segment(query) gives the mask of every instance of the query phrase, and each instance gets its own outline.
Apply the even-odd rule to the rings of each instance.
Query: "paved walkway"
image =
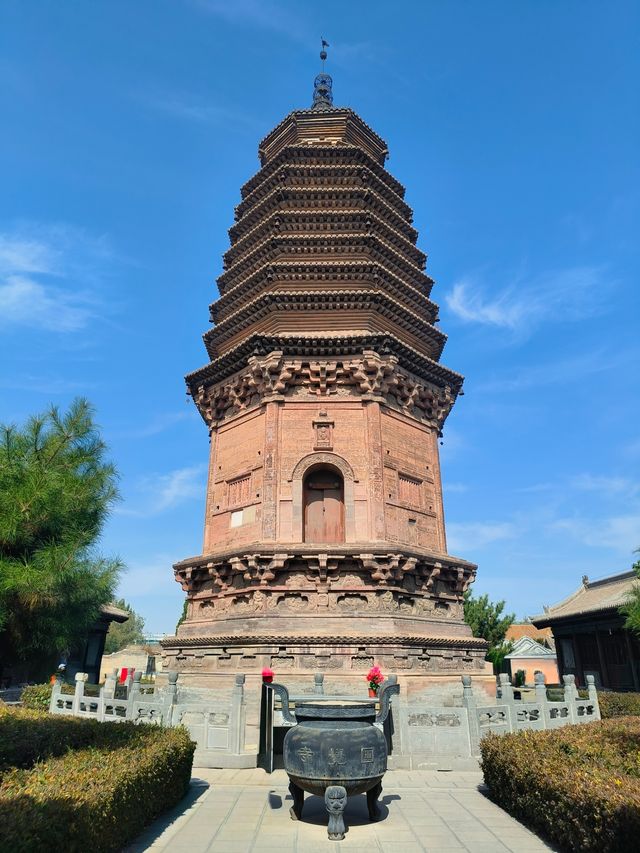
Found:
[[[304,853],[350,851],[394,853],[447,853],[451,851],[470,851],[474,853],[535,853],[552,850],[536,836],[488,800],[482,792],[482,775],[478,772],[390,771],[385,775],[379,822],[369,823],[364,794],[349,801],[345,814],[348,831],[343,842],[327,840],[327,817],[322,799],[306,795],[302,821],[292,821],[288,815],[291,803],[285,771],[279,770],[270,775],[261,770],[219,770],[195,769],[190,793],[181,804],[151,825],[135,843],[127,847],[125,853],[166,851],[172,853],[245,853],[252,851],[287,853]]]

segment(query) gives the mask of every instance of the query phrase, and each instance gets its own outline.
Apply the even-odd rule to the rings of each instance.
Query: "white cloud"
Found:
[[[584,545],[595,548],[609,548],[623,554],[631,556],[632,552],[640,546],[640,512],[627,514],[589,519],[578,517],[558,519],[550,525],[550,529],[560,532],[564,532]]]
[[[264,126],[254,114],[241,112],[228,107],[221,103],[216,103],[192,93],[174,91],[159,93],[142,93],[137,97],[148,106],[159,111],[178,118],[205,124],[230,126],[238,130],[249,130],[253,132],[264,132]]]
[[[235,0],[231,2],[227,0],[194,0],[196,6],[232,25],[237,25],[243,28],[254,28],[277,34],[298,42],[308,45],[309,33],[308,29],[294,9],[290,8],[286,9],[279,5],[268,0]]]
[[[157,415],[150,420],[147,424],[134,429],[119,431],[115,433],[118,437],[139,438],[147,438],[161,433],[169,429],[176,424],[190,418],[197,418],[195,407],[190,406],[181,412],[169,412]]]
[[[640,483],[625,477],[593,475],[588,473],[584,473],[575,477],[570,481],[570,485],[575,489],[582,491],[594,491],[608,496],[633,497],[640,491]]]
[[[461,483],[443,483],[443,490],[445,494],[450,493],[463,493],[467,492],[469,488],[467,484]]]
[[[61,332],[70,332],[83,328],[93,316],[93,306],[86,295],[68,293],[63,290],[42,284],[32,279],[21,276],[8,276],[0,285],[0,324],[6,326],[16,325]]]
[[[509,522],[480,522],[458,523],[453,522],[447,525],[447,534],[448,550],[452,553],[470,552],[499,540],[513,538],[516,534],[516,528],[514,524]]]
[[[117,595],[123,597],[128,601],[137,596],[146,596],[150,594],[170,594],[176,591],[180,592],[180,588],[175,580],[171,565],[177,561],[176,554],[163,553],[161,554],[154,554],[142,560],[133,560],[127,564],[127,568],[120,578]]]
[[[604,308],[606,293],[612,282],[606,278],[603,269],[595,266],[583,266],[543,273],[526,281],[519,277],[511,284],[488,295],[486,286],[475,277],[468,276],[455,283],[450,293],[445,296],[446,305],[461,321],[504,329],[520,337],[530,335],[536,328],[544,323],[573,322],[601,313]]]
[[[8,389],[26,391],[30,393],[40,393],[50,396],[60,394],[75,394],[93,387],[92,383],[48,375],[24,374],[10,377],[0,378],[0,387]]]
[[[47,244],[41,240],[18,233],[14,235],[6,233],[0,233],[0,275],[15,273],[54,273],[59,263],[59,254],[53,246]]]
[[[115,508],[116,514],[140,517],[149,517],[154,516],[180,505],[187,501],[197,499],[204,500],[206,481],[206,465],[197,465],[174,470],[164,474],[157,474],[146,477],[140,481],[136,489],[142,496],[139,502],[143,504],[142,506],[130,506],[126,503]]]
[[[103,264],[113,256],[104,237],[95,238],[78,229],[65,225],[45,226],[33,223],[24,223],[8,231],[0,232],[0,328],[23,327],[66,333],[80,330],[99,314],[100,301],[90,286],[94,283]]]
[[[568,383],[587,376],[599,374],[618,367],[637,357],[636,352],[626,351],[609,351],[602,348],[570,358],[526,366],[510,373],[496,376],[475,386],[476,392],[507,392],[518,391],[535,387]]]

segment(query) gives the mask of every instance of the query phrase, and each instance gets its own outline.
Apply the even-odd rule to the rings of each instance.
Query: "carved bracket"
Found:
[[[399,367],[397,357],[390,354],[380,355],[372,350],[365,350],[361,356],[343,359],[317,361],[306,359],[284,358],[282,352],[274,351],[264,357],[252,356],[248,361],[247,368],[223,383],[209,386],[199,385],[194,395],[194,399],[203,418],[211,426],[260,403],[266,398],[304,393],[309,395],[325,397],[337,394],[349,394],[378,397],[388,404],[440,429],[455,401],[455,393],[449,385],[441,387],[421,380]]]

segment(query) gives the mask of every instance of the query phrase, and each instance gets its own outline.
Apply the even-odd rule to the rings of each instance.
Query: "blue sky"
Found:
[[[595,578],[627,569],[640,542],[639,318],[638,253],[640,123],[637,97],[640,8],[637,3],[543,0],[492,2],[303,2],[188,0],[43,0],[37,3],[3,0],[0,11],[0,420],[16,422],[54,402],[64,407],[78,393],[91,399],[120,474],[123,500],[106,528],[102,550],[119,554],[129,567],[120,589],[145,618],[149,632],[172,632],[183,597],[172,577],[171,563],[200,551],[208,444],[206,429],[184,392],[183,375],[207,361],[201,340],[241,186],[257,169],[257,143],[290,109],[309,107],[321,34],[328,40],[336,103],[354,108],[390,145],[389,169],[405,186],[441,308],[441,327],[449,336],[443,362],[466,375],[466,391],[448,420],[442,453],[449,550],[480,564],[475,589],[503,599],[518,616],[536,613],[576,588],[583,573]]]

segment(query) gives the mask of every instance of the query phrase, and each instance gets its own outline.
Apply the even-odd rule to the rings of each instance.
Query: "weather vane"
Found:
[[[324,74],[325,68],[325,62],[327,58],[327,53],[325,49],[330,46],[328,42],[321,36],[321,47],[320,58],[322,62],[322,71]]]
[[[326,48],[329,47],[329,43],[321,36],[321,45],[320,58],[322,62],[322,70],[316,77],[314,83],[314,89],[312,109],[317,110],[326,110],[333,108],[332,80],[331,76],[325,73],[325,62],[327,58]]]

